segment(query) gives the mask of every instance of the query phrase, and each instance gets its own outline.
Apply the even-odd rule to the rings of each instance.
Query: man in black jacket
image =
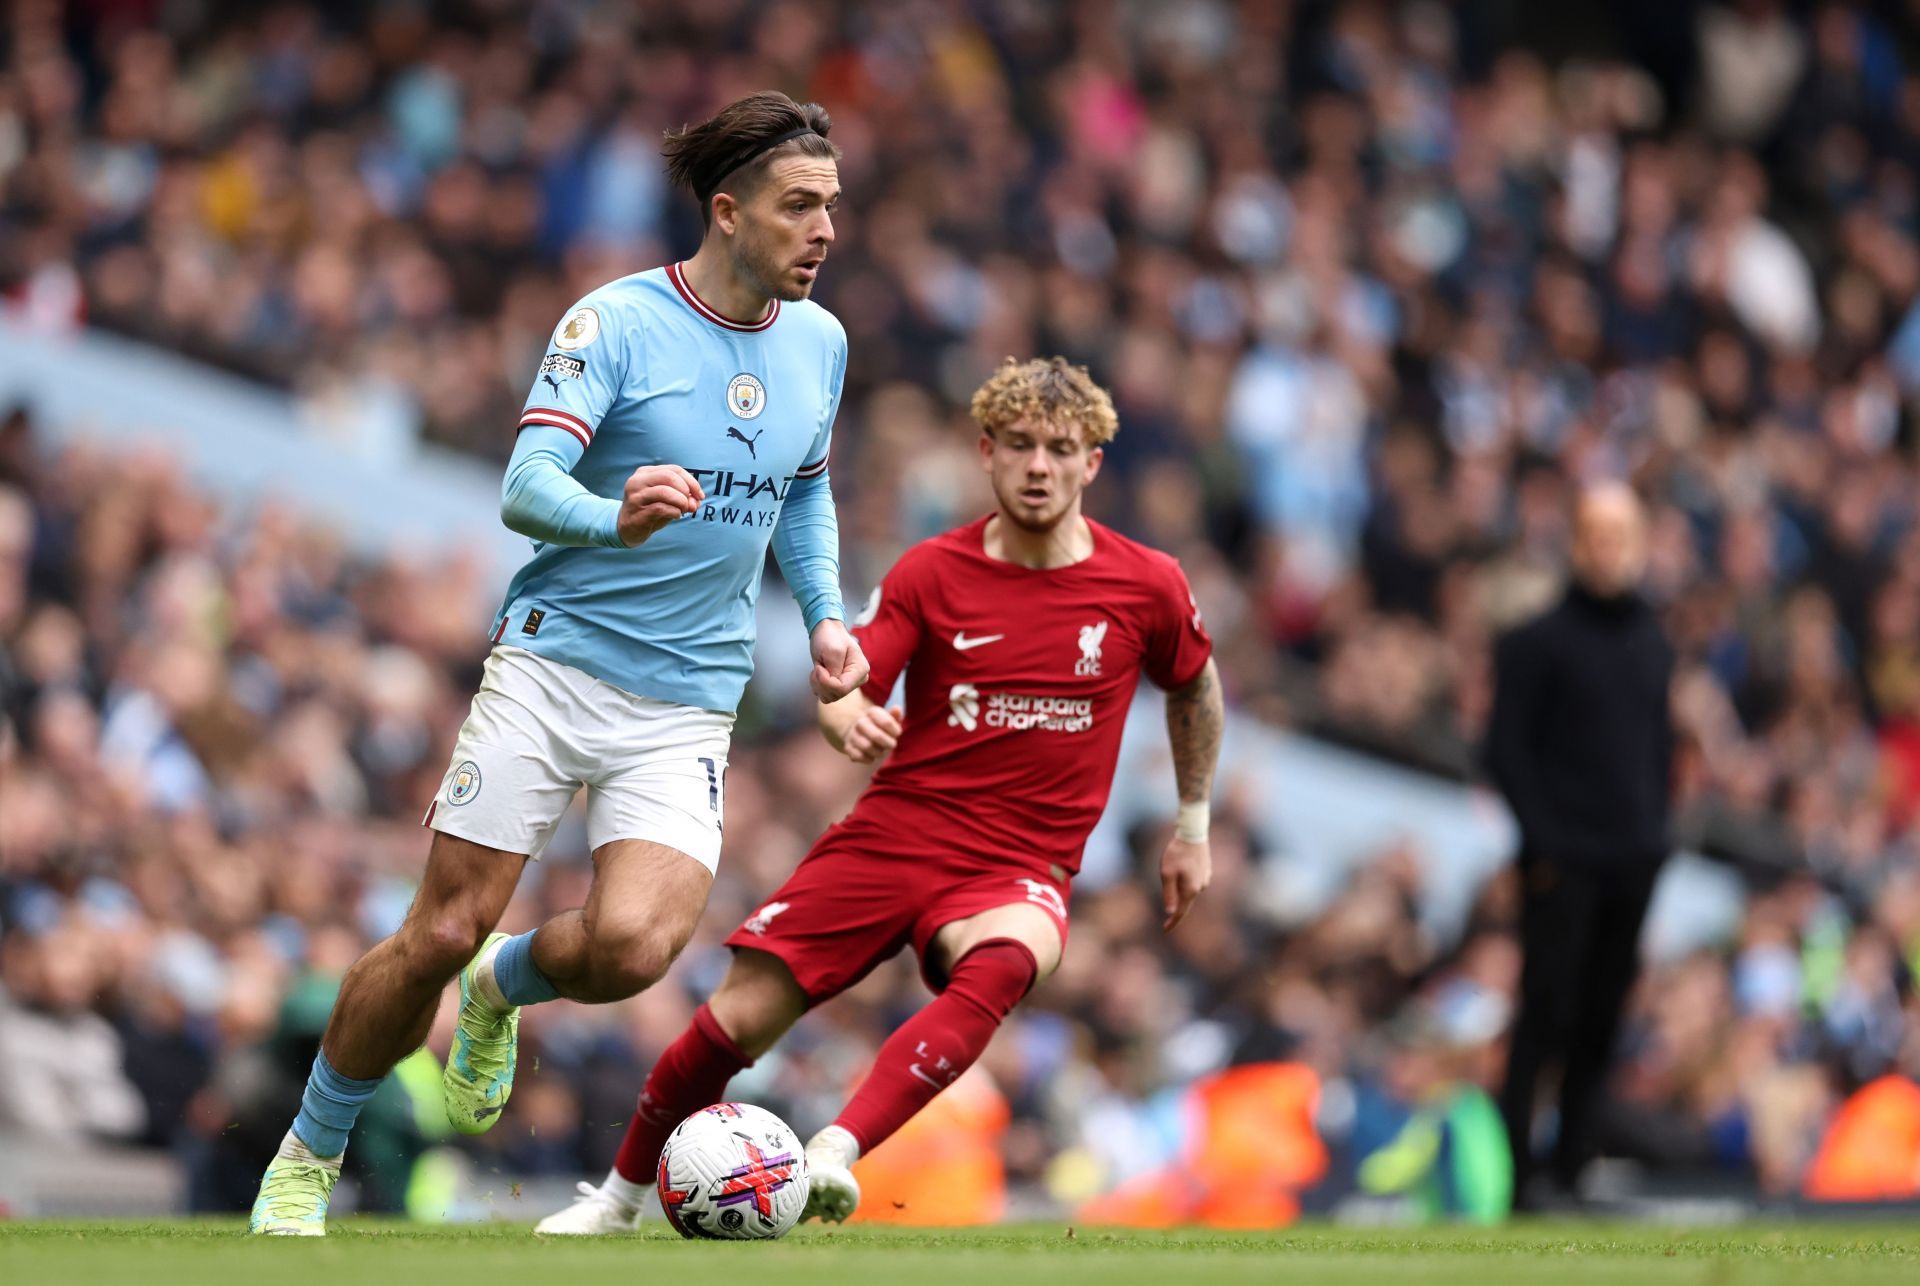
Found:
[[[1645,517],[1631,489],[1616,483],[1587,490],[1577,503],[1572,544],[1573,581],[1559,605],[1499,640],[1495,657],[1496,691],[1487,747],[1487,768],[1519,821],[1523,967],[1520,997],[1501,1105],[1514,1155],[1514,1191],[1522,1209],[1528,1204],[1536,1082],[1549,1062],[1561,1066],[1560,1127],[1551,1166],[1555,1184],[1571,1192],[1591,1150],[1592,1124],[1622,1010],[1637,971],[1639,935],[1659,867],[1666,856],[1673,735],[1668,698],[1674,655],[1653,612],[1636,592],[1645,561]]]

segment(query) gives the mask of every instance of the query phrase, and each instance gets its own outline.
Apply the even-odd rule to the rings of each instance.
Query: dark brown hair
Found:
[[[816,103],[799,104],[779,91],[762,91],[735,101],[703,123],[667,132],[663,148],[670,180],[690,191],[700,203],[703,225],[711,225],[711,198],[735,172],[746,166],[736,181],[737,191],[751,191],[762,179],[775,156],[801,155],[838,160],[840,150],[826,138],[832,126],[828,113]],[[791,138],[769,148],[769,141],[792,134]]]

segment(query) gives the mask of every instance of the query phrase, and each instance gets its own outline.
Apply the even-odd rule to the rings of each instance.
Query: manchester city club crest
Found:
[[[448,800],[451,805],[458,806],[471,802],[479,793],[481,786],[481,773],[476,763],[466,760],[455,768],[448,787]]]
[[[757,417],[766,406],[766,392],[761,380],[752,374],[743,372],[737,375],[728,383],[726,396],[729,413],[740,419],[751,419]]]

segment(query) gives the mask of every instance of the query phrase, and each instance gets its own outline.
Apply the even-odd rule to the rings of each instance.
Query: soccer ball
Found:
[[[746,1103],[722,1103],[699,1110],[680,1124],[668,1138],[659,1161],[658,1193],[667,1218],[684,1237],[715,1239],[770,1239],[782,1236],[796,1224],[807,1202],[808,1180],[804,1151],[794,1131],[775,1114]]]

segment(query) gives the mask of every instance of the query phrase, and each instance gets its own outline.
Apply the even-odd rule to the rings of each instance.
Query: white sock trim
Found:
[[[613,1201],[629,1214],[638,1213],[650,1185],[629,1181],[615,1169],[610,1171],[601,1188]]]
[[[509,939],[503,937],[487,948],[474,968],[472,993],[481,1003],[496,1012],[505,1013],[513,1007],[507,1000],[496,978],[494,968],[498,953]]]
[[[338,1172],[341,1167],[344,1153],[330,1157],[324,1157],[312,1151],[290,1128],[281,1142],[277,1155],[281,1157],[324,1167]]]
[[[850,1168],[859,1159],[861,1152],[858,1142],[851,1132],[836,1124],[825,1127],[814,1135],[807,1144],[805,1150],[811,1160],[817,1152],[825,1159],[844,1168]]]

